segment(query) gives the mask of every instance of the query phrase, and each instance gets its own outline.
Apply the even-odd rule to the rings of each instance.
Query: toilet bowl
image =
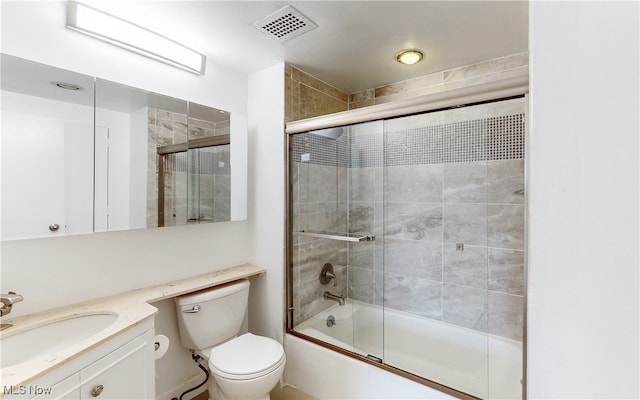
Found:
[[[209,398],[213,400],[269,400],[269,393],[278,382],[284,370],[286,358],[282,345],[273,339],[248,333],[240,334],[240,329],[247,309],[249,286],[249,281],[244,279],[197,292],[175,297],[176,309],[181,341],[184,346],[202,355],[207,361],[210,377],[208,382]]]
[[[247,333],[212,349],[209,354],[208,365],[216,388],[209,389],[211,398],[216,398],[216,390],[221,400],[269,400],[268,392],[278,383],[284,369],[286,358],[282,346],[276,340]]]

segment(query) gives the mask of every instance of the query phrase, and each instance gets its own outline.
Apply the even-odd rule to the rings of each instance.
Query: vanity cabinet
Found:
[[[148,399],[155,398],[154,391],[155,384],[153,379],[149,379],[149,375],[154,376],[153,371],[154,360],[153,353],[153,345],[154,331],[151,330],[86,368],[80,372],[80,399]],[[148,373],[150,368],[152,373]]]
[[[152,318],[149,326],[134,328],[83,354],[69,363],[28,384],[19,387],[15,396],[6,396],[2,399],[35,399],[39,400],[50,399],[151,399],[155,398],[155,385],[154,332]]]

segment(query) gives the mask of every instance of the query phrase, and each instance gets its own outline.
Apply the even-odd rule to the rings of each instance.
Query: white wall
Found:
[[[528,313],[528,394],[531,399],[640,398],[639,337],[638,211],[639,191],[639,2],[534,2],[530,6],[531,111],[529,208],[530,212]]]
[[[2,242],[2,290],[21,290],[26,300],[13,310],[14,316],[66,304],[217,269],[249,261],[251,256],[247,222],[232,223],[106,233],[41,240]],[[247,76],[217,66],[210,61],[205,76],[199,76],[168,66],[84,36],[65,28],[65,2],[2,2],[1,51],[8,54],[184,99],[246,115],[247,93]],[[95,277],[101,275],[100,284],[95,284]]]
[[[25,300],[13,308],[13,317],[208,272],[252,261],[253,237],[247,221],[100,233],[56,238],[7,241],[1,243],[1,270],[0,291],[13,290],[23,295]],[[6,2],[1,3],[1,52],[58,67],[218,108],[242,115],[247,113],[248,77],[208,61],[206,75],[199,76],[162,64],[81,35],[65,28],[65,2]],[[166,325],[172,317],[170,307],[162,307],[156,319],[157,323]],[[181,377],[159,376],[165,387],[182,384]],[[283,113],[283,106],[277,102],[264,104],[265,112]],[[163,362],[178,365],[185,360],[168,357]],[[183,352],[172,352],[175,357],[184,357]],[[173,346],[180,346],[177,340],[172,340]],[[195,368],[195,377],[202,373]]]
[[[284,63],[280,63],[249,76],[248,128],[249,136],[249,186],[248,197],[250,201],[248,216],[253,237],[254,255],[252,262],[268,269],[265,277],[252,285],[250,303],[249,328],[252,332],[277,338],[281,341],[283,337],[284,317],[284,257],[285,234],[284,230],[285,216],[285,145],[284,122]]]

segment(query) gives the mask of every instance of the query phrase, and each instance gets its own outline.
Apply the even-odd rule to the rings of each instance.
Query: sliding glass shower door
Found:
[[[381,268],[380,248],[376,243],[376,227],[382,227],[382,192],[381,179],[376,188],[374,175],[382,170],[382,121],[304,133],[290,137],[290,188],[291,266],[290,273],[292,310],[290,327],[305,335],[373,359],[382,359],[382,312],[373,313],[363,305],[374,303],[374,298],[381,295],[381,288],[376,291],[376,257]],[[351,143],[365,137],[374,139],[366,149],[354,149]],[[352,163],[368,164],[367,172],[352,171]]]
[[[494,398],[517,398],[521,397],[524,275],[524,98],[507,100],[291,135],[289,139],[290,209],[290,299],[289,330],[319,343],[330,344],[413,379],[461,397]]]

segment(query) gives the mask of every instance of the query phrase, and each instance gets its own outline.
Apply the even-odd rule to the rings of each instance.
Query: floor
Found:
[[[278,384],[270,393],[271,400],[318,400],[313,397],[290,386],[286,385],[281,387]],[[206,391],[193,398],[193,400],[208,400],[208,392]]]

